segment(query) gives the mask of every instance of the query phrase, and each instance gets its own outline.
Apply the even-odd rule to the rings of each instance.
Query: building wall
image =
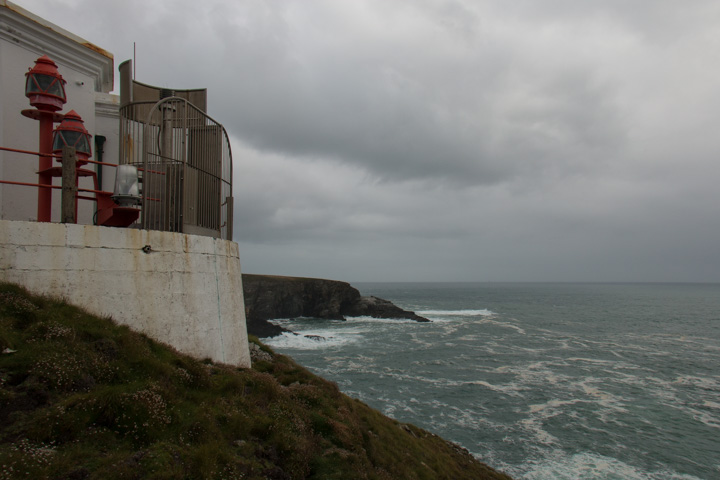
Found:
[[[116,95],[101,93],[95,93],[95,122],[96,134],[104,136],[106,140],[104,145],[103,162],[115,164],[119,164],[119,126],[120,122],[119,109],[119,103],[120,97]],[[114,191],[114,186],[116,169],[112,167],[102,167],[103,170],[101,190],[108,191]],[[95,140],[92,144],[93,152],[93,156],[95,160],[100,160],[99,155],[96,149]],[[98,169],[97,165],[91,168]]]
[[[99,315],[105,315],[193,356],[244,367],[250,365],[238,244],[208,237],[156,231],[77,225],[0,220],[0,279],[20,284],[34,292],[63,297]]]

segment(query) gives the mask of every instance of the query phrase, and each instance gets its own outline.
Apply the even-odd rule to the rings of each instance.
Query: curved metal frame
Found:
[[[121,163],[128,163],[142,168],[142,207],[141,220],[136,226],[144,229],[181,232],[232,239],[232,180],[233,170],[231,146],[227,132],[223,126],[185,99],[173,96],[154,102],[134,102],[121,107],[120,152]]]

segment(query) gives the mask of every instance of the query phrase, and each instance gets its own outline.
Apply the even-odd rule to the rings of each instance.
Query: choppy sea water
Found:
[[[464,446],[483,461],[519,479],[539,480],[574,479],[720,479],[720,285],[656,284],[468,284],[356,284],[363,294],[379,296],[431,319],[433,323],[355,318],[345,322],[309,319],[279,320],[280,324],[300,334],[267,339],[267,343],[327,379],[335,381],[344,392],[402,422],[413,423]]]

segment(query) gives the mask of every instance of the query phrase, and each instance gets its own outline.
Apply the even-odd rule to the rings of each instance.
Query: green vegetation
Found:
[[[31,295],[17,285],[0,284],[0,479],[21,478],[79,479],[184,478],[303,479],[366,479],[509,478],[478,462],[463,449],[421,429],[389,419],[369,407],[340,393],[337,386],[316,376],[282,355],[275,354],[253,337],[252,341],[272,355],[269,360],[256,362],[250,370],[190,358],[129,329],[90,314],[61,300]]]

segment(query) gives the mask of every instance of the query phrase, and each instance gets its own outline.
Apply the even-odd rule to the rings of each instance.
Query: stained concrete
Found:
[[[0,220],[0,279],[23,285],[33,292],[62,297],[98,315],[109,316],[115,320],[192,356],[244,367],[250,367],[246,322],[238,245],[234,242],[208,237],[156,231],[81,225]]]

